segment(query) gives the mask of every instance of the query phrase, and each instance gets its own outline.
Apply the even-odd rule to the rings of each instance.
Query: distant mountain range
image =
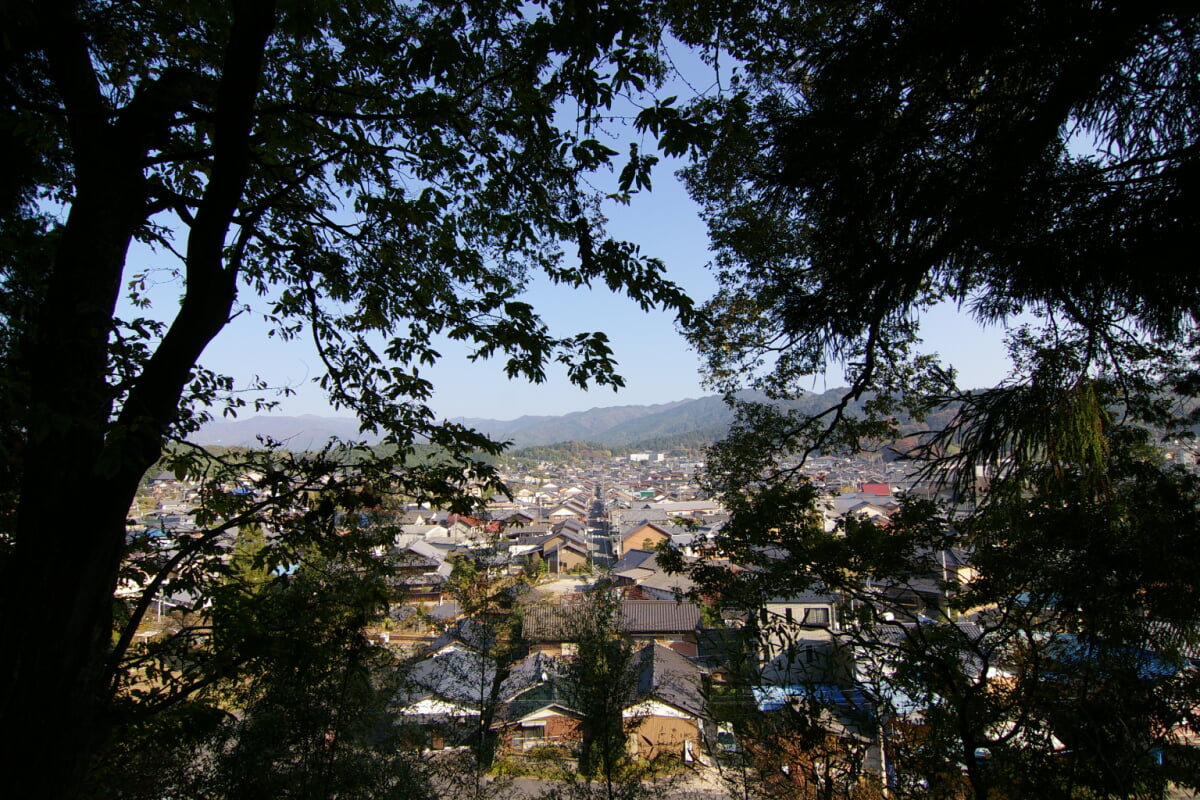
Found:
[[[657,452],[702,446],[720,439],[728,430],[734,414],[719,396],[709,396],[649,406],[630,405],[599,408],[557,416],[525,416],[509,421],[460,417],[449,420],[478,430],[498,440],[512,442],[512,450],[571,442],[583,442],[607,448]],[[271,437],[294,451],[317,449],[333,438],[352,440],[360,438],[357,422],[349,417],[299,416],[257,416],[245,419],[215,421],[205,426],[191,437],[193,442],[208,446],[257,446],[259,436]],[[825,410],[840,400],[846,389],[838,387],[819,394],[809,393],[787,405],[809,415]],[[937,429],[947,424],[955,412],[954,406],[930,414],[923,428]],[[764,396],[746,393],[745,399],[764,400]]]
[[[600,408],[558,416],[527,416],[508,421],[473,418],[458,418],[451,421],[466,425],[499,439],[512,441],[516,448],[570,441],[584,441],[613,446],[624,446],[651,439],[712,429],[721,434],[732,420],[732,413],[718,395],[697,399],[688,399],[652,406],[620,406]]]
[[[623,447],[687,436],[714,441],[724,433],[734,416],[720,396],[708,396],[697,399],[688,399],[657,405],[604,407],[558,416],[525,416],[509,421],[460,417],[450,421],[468,426],[501,440],[511,441],[516,448],[572,441],[584,441],[608,446]],[[350,439],[359,438],[357,422],[348,418],[305,415],[300,417],[260,416],[237,420],[213,422],[203,427],[191,440],[204,445],[255,446],[261,434],[283,442],[292,450],[317,448],[331,437]],[[844,390],[834,389],[820,395],[808,395],[798,404],[816,410],[829,407]]]

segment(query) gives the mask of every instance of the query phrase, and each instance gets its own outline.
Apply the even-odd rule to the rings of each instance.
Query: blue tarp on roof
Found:
[[[1112,645],[1100,640],[1091,639],[1073,634],[1055,634],[1047,646],[1047,654],[1051,660],[1067,668],[1089,666],[1100,671],[1134,669],[1139,680],[1154,681],[1173,676],[1179,673],[1183,665],[1171,662],[1151,650],[1129,645]]]
[[[752,687],[752,692],[759,710],[764,712],[776,711],[796,701],[815,702],[824,707],[834,708],[844,713],[854,713],[870,715],[872,711],[872,703],[863,691],[858,687],[844,687],[832,684],[813,684],[809,685],[767,686]]]

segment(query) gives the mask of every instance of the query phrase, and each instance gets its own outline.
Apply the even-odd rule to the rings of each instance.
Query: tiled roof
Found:
[[[495,642],[495,631],[487,625],[477,620],[467,618],[460,620],[445,631],[431,644],[430,651],[435,652],[450,644],[460,644],[477,651],[485,652],[491,649]]]
[[[696,588],[695,582],[688,575],[678,574],[668,574],[664,572],[654,571],[649,575],[637,581],[638,585],[663,592],[676,592],[680,594],[684,594]]]
[[[567,672],[566,665],[561,661],[541,651],[527,656],[512,666],[500,689],[500,699],[507,701],[532,688],[548,682],[562,681]]]
[[[706,709],[701,690],[701,670],[696,664],[674,650],[659,644],[649,644],[635,654],[632,666],[638,672],[637,696],[639,700],[653,697],[694,715],[701,717]]]
[[[657,569],[656,552],[649,550],[645,550],[634,548],[627,549],[620,559],[612,568],[612,572],[620,572],[627,569],[642,568]],[[652,563],[646,564],[647,560]]]
[[[624,600],[621,604],[620,631],[631,634],[683,633],[695,630],[700,621],[700,610],[695,605],[668,600]],[[586,606],[532,606],[526,609],[523,620],[523,634],[529,641],[577,641],[581,615],[586,613]]]
[[[619,535],[621,539],[627,538],[636,532],[644,528],[651,528],[669,537],[672,532],[671,528],[658,522],[643,519],[639,522],[626,526],[622,528]]]
[[[583,613],[581,607],[557,605],[549,606],[535,605],[526,608],[522,620],[522,636],[529,641],[576,641],[580,615]]]
[[[495,665],[492,660],[472,650],[451,649],[442,651],[413,665],[408,675],[407,685],[402,693],[402,702],[411,703],[423,697],[432,696],[478,708],[482,687],[490,687],[495,675]]]
[[[700,609],[693,604],[671,600],[662,601],[654,600],[627,600],[622,602],[622,630],[631,633],[653,633],[686,632],[695,630],[700,621]]]

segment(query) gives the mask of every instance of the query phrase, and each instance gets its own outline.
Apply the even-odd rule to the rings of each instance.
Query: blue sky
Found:
[[[438,388],[432,405],[440,416],[511,419],[525,415],[556,415],[598,407],[660,404],[711,393],[701,387],[698,359],[675,328],[673,317],[664,313],[644,314],[634,303],[605,289],[575,290],[553,285],[543,279],[532,287],[528,297],[555,334],[566,335],[582,331],[604,330],[608,335],[628,386],[618,393],[602,387],[583,392],[569,383],[562,369],[550,369],[548,382],[538,385],[506,380],[500,361],[470,363],[448,344],[441,363],[424,373]],[[658,173],[653,191],[636,195],[629,207],[612,203],[606,210],[613,234],[640,244],[644,253],[662,258],[671,277],[699,301],[708,298],[717,287],[707,267],[709,256],[706,233],[691,200],[667,167]],[[243,386],[256,374],[275,385],[291,385],[298,395],[285,399],[279,413],[333,415],[312,380],[320,374],[320,365],[307,342],[283,343],[265,338],[260,325],[248,316],[235,320],[204,355],[205,366],[234,375]],[[1001,329],[985,330],[949,306],[932,310],[922,321],[927,351],[937,351],[958,369],[962,385],[980,386],[1001,380],[1007,369]],[[814,378],[809,388],[819,392],[842,384],[840,374]]]

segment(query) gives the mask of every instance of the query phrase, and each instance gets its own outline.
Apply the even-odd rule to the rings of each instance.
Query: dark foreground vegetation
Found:
[[[1147,429],[1183,435],[1195,425],[1200,270],[1196,269],[1200,20],[1191,2],[753,2],[742,4],[185,0],[159,3],[49,0],[3,4],[0,43],[0,321],[0,726],[15,734],[0,751],[0,772],[12,797],[165,796],[170,770],[138,767],[152,752],[213,736],[185,757],[195,796],[419,796],[447,785],[419,771],[385,715],[391,691],[359,632],[381,608],[370,553],[390,536],[364,513],[393,501],[470,511],[476,497],[505,491],[490,462],[500,445],[432,414],[427,369],[441,334],[504,362],[510,377],[541,382],[557,362],[578,385],[622,384],[602,332],[549,332],[520,292],[539,273],[570,287],[601,283],[677,320],[706,359],[709,381],[731,397],[748,386],[787,400],[828,367],[848,368],[846,401],[816,415],[737,400],[738,421],[708,456],[709,487],[734,514],[717,543],[719,561],[687,565],[707,596],[750,610],[779,592],[836,591],[857,615],[864,659],[896,692],[875,697],[877,726],[898,743],[889,792],[928,797],[1160,797],[1171,783],[1195,787],[1200,550],[1195,477],[1158,459]],[[270,450],[210,455],[179,444],[210,416],[270,402],[270,393],[203,369],[203,349],[243,312],[264,318],[276,337],[312,339],[322,363],[321,387],[387,448],[341,446],[301,457]],[[959,410],[914,444],[950,506],[914,500],[887,529],[849,519],[833,534],[813,525],[815,492],[795,468],[803,457],[897,440],[899,418],[930,419],[951,403]],[[664,276],[662,264],[605,235],[602,205],[648,189],[661,154],[689,158],[686,181],[708,220],[721,292],[699,310]],[[940,301],[960,304],[981,324],[1011,323],[1012,375],[994,390],[967,393],[917,342],[921,312]],[[144,475],[167,452],[170,471],[204,480],[196,535],[165,552],[127,535],[126,516]],[[946,607],[909,613],[878,603],[879,587],[908,579],[928,550],[968,553],[971,574],[946,587]],[[178,652],[138,643],[138,625],[168,584],[211,613],[210,631]],[[663,97],[673,48],[696,47],[712,70],[694,98]],[[772,780],[744,791],[854,796],[860,785]],[[152,309],[151,287],[164,275],[178,281],[178,302]],[[226,534],[258,528],[263,541],[235,553]]]

